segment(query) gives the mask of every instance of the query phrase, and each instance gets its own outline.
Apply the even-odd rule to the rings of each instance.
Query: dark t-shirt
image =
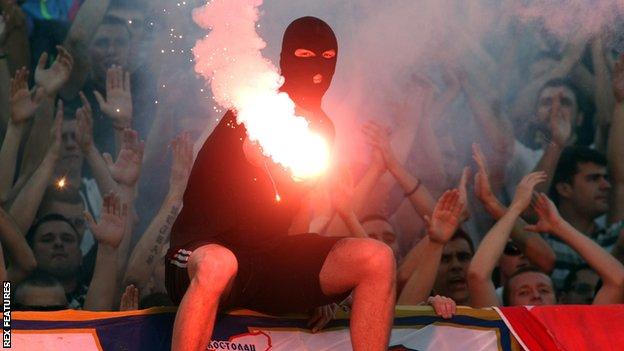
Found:
[[[172,228],[170,253],[180,248],[187,248],[195,242],[214,242],[228,246],[252,249],[264,248],[276,238],[287,235],[292,221],[300,207],[302,199],[310,189],[303,183],[296,183],[284,170],[267,160],[267,167],[255,166],[246,159],[243,149],[243,144],[246,137],[245,126],[236,124],[234,112],[228,111],[204,144],[195,161],[184,196],[182,210]],[[281,201],[276,201],[276,192],[280,195]],[[331,126],[331,137],[333,140],[333,126]]]

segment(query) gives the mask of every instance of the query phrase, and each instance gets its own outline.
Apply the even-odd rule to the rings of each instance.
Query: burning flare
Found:
[[[195,70],[206,78],[210,84],[215,101],[223,107],[237,111],[237,122],[245,125],[249,139],[258,143],[264,155],[288,169],[295,180],[314,178],[323,173],[329,165],[330,150],[327,142],[319,133],[312,132],[306,119],[295,115],[295,105],[287,94],[278,91],[283,82],[278,70],[270,61],[263,57],[260,51],[267,45],[256,32],[256,23],[259,17],[258,6],[262,5],[262,0],[212,0],[204,6],[194,10],[193,19],[203,28],[211,30],[208,36],[197,42],[193,49],[196,63]]]
[[[57,188],[60,190],[64,189],[67,184],[66,179],[65,177],[61,177],[56,183]]]

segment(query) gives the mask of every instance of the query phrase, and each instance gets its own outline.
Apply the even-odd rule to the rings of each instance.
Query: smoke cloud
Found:
[[[295,106],[286,93],[277,92],[283,82],[276,66],[262,56],[261,51],[266,45],[256,32],[256,25],[259,15],[257,7],[262,4],[262,0],[214,0],[193,12],[193,20],[203,28],[210,30],[209,34],[198,42],[193,49],[195,56],[195,70],[208,79],[216,102],[223,107],[237,111],[237,122],[245,124],[250,141],[258,141],[263,153],[292,171],[293,178],[303,178],[319,175],[327,166],[329,155],[328,144],[321,136],[310,131],[304,117],[295,116]]]

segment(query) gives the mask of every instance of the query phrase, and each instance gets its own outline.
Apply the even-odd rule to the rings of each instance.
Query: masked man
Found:
[[[172,350],[192,350],[205,349],[210,340],[217,311],[221,309],[247,308],[269,313],[301,312],[342,300],[353,291],[354,301],[351,320],[351,335],[354,350],[387,350],[395,299],[394,283],[395,267],[392,251],[384,244],[371,239],[329,238],[313,234],[297,234],[295,227],[301,227],[300,233],[307,231],[307,226],[293,226],[293,222],[311,189],[305,182],[296,182],[282,169],[258,153],[257,146],[248,141],[244,125],[236,125],[234,112],[229,111],[202,147],[194,165],[184,197],[184,206],[172,229],[171,246],[166,259],[166,282],[169,295],[180,305],[175,319],[172,346]],[[307,118],[312,129],[321,133],[331,142],[334,136],[333,124],[321,109],[321,100],[332,79],[337,57],[337,41],[331,28],[319,18],[303,17],[290,24],[284,35],[280,64],[285,81],[281,89],[296,103],[298,112]]]

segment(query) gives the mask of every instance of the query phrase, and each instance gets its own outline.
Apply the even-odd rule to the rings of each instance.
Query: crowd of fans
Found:
[[[424,99],[418,135],[427,135],[432,157],[447,158],[446,144],[453,145],[443,123],[451,123],[445,108],[462,94],[486,136],[472,145],[472,163],[461,166],[455,188],[438,191],[439,186],[410,171],[394,150],[393,131],[377,121],[366,122],[362,129],[371,151],[370,163],[356,183],[343,173],[315,201],[313,230],[332,236],[367,237],[382,241],[392,248],[397,260],[397,304],[431,303],[442,317],[451,317],[457,304],[480,308],[499,305],[610,304],[624,301],[624,62],[600,34],[594,38],[547,46],[542,54],[525,63],[530,78],[512,94],[496,97],[493,91],[480,91],[475,72],[445,71],[445,89],[435,97],[433,83],[425,77],[414,78],[419,90],[431,93]],[[179,211],[201,132],[209,126],[204,97],[165,89],[172,80],[186,82],[189,92],[199,90],[188,56],[165,65],[158,54],[162,49],[156,38],[170,29],[160,1],[74,0],[41,2],[0,0],[0,126],[2,146],[0,152],[0,276],[15,283],[14,304],[22,310],[54,310],[68,308],[103,311],[137,309],[171,304],[164,286],[164,255],[168,248],[169,232]],[[423,218],[424,228],[413,227],[408,235],[399,217],[387,210],[369,211],[380,181],[385,176],[401,189],[403,203],[411,206],[411,216]],[[314,317],[316,327],[338,306],[327,306]],[[448,164],[438,167],[440,179],[448,179]],[[401,246],[405,234],[418,239]]]

